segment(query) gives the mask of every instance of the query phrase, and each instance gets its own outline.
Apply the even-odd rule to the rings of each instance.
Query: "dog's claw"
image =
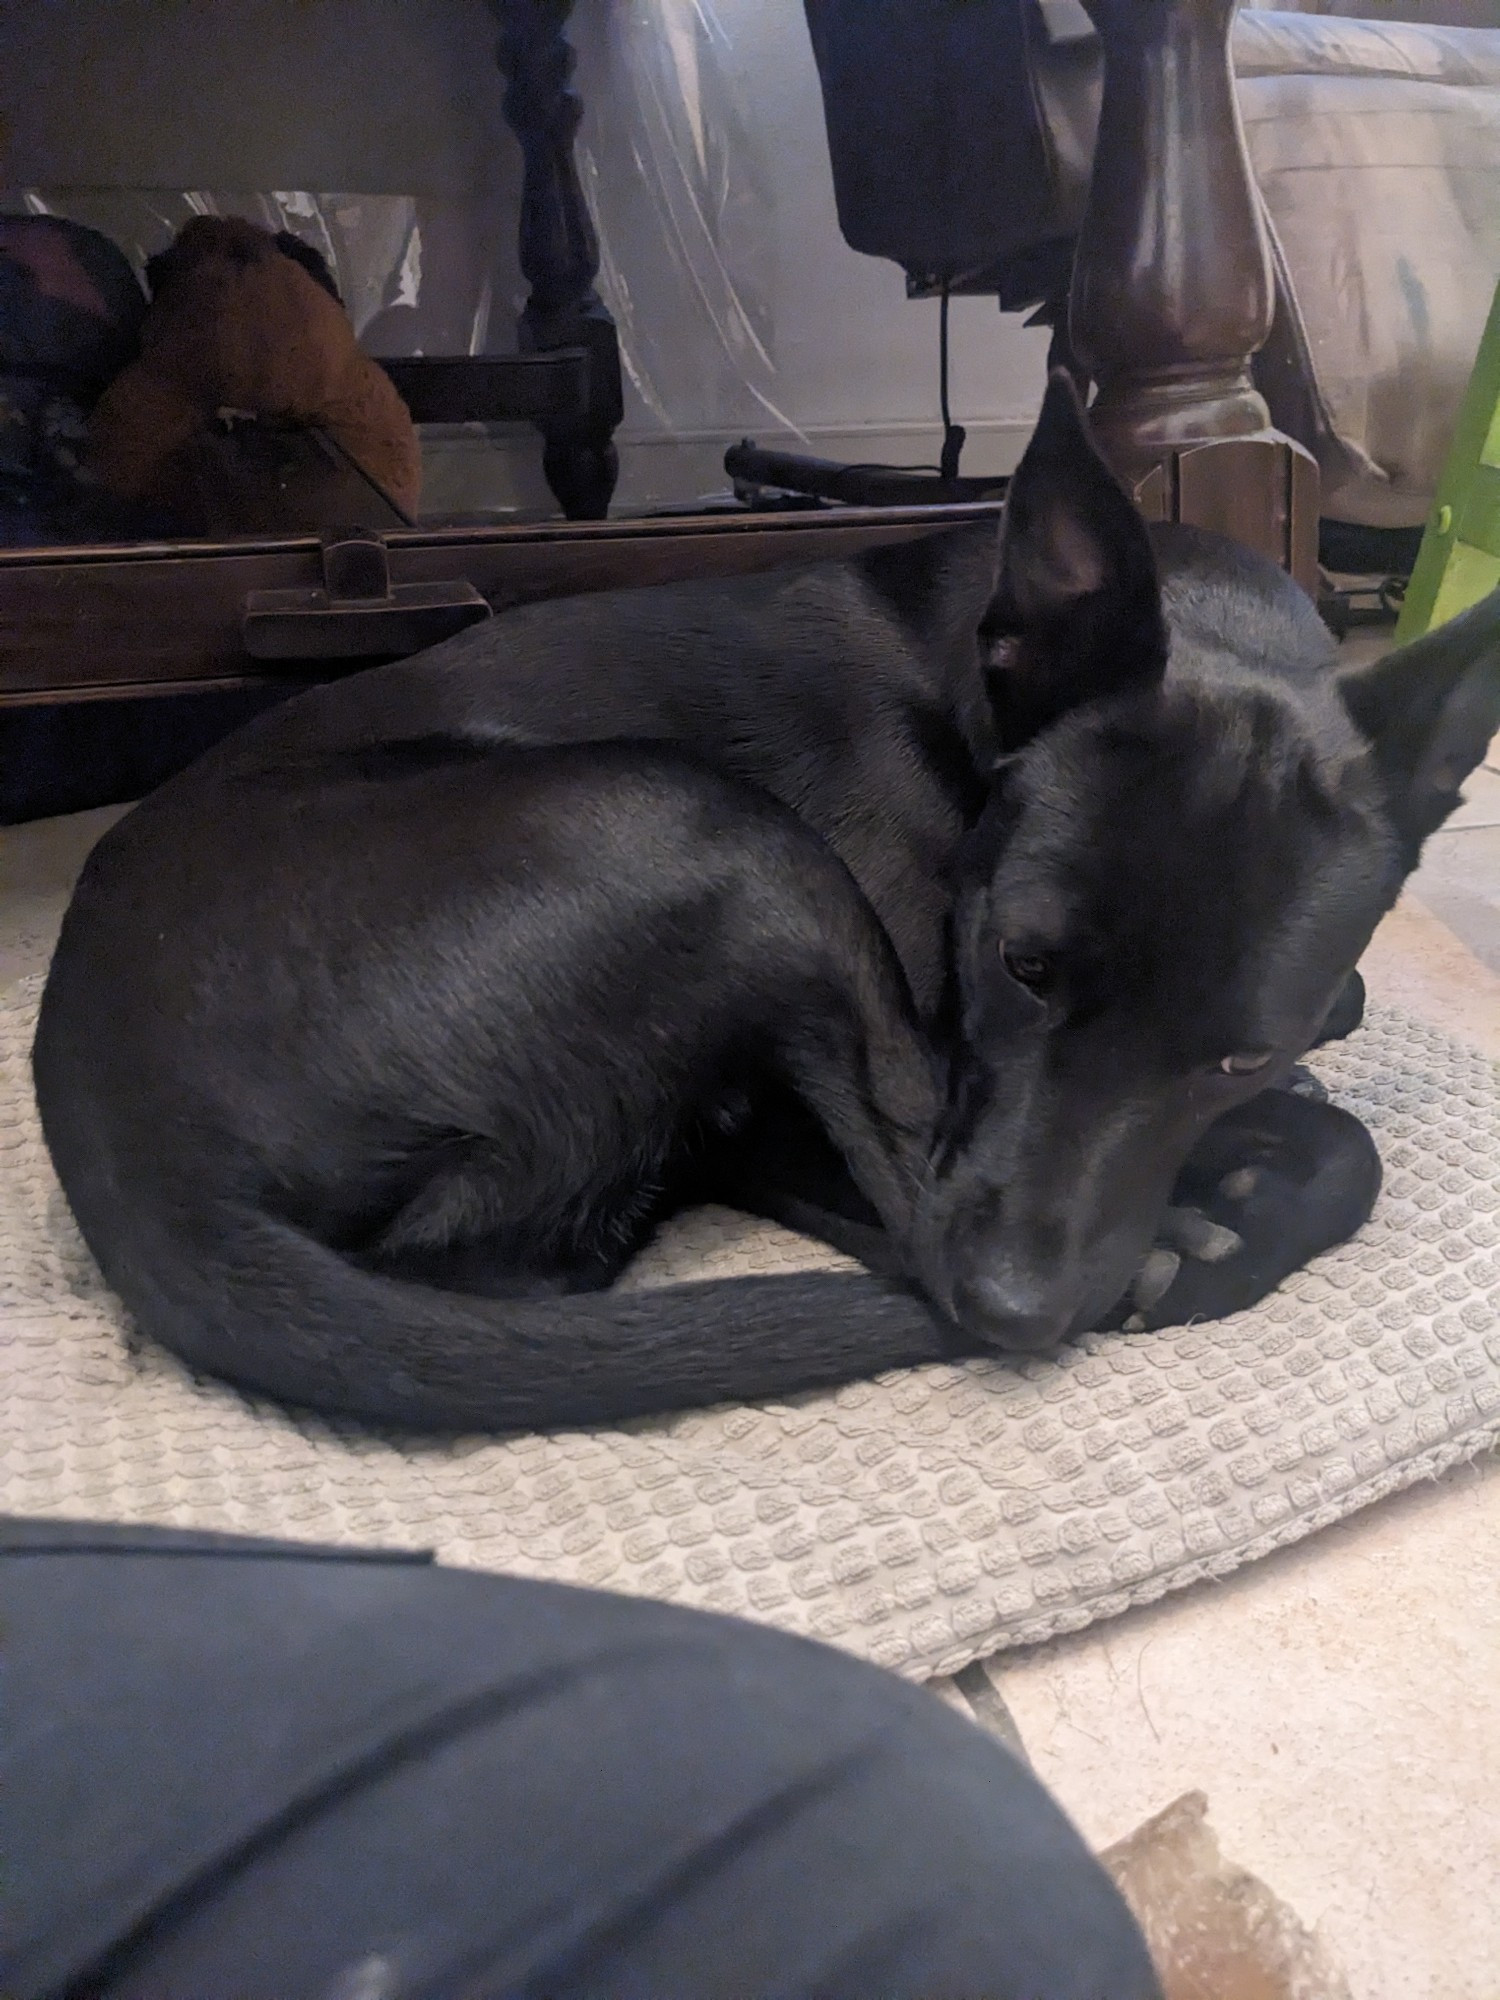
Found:
[[[1137,1274],[1136,1285],[1118,1301],[1105,1323],[1131,1332],[1217,1319],[1249,1308],[1313,1256],[1345,1240],[1368,1217],[1380,1184],[1379,1159],[1367,1130],[1351,1114],[1331,1104],[1279,1089],[1268,1091],[1218,1122],[1191,1155],[1157,1230],[1156,1244]],[[1154,1261],[1168,1250],[1179,1253],[1179,1267],[1163,1292],[1150,1291],[1151,1275],[1167,1267]]]
[[[1177,1275],[1181,1265],[1181,1257],[1175,1250],[1160,1245],[1147,1254],[1138,1272],[1131,1290],[1131,1298],[1139,1312],[1149,1311],[1164,1295]]]
[[[1160,1231],[1161,1237],[1182,1252],[1201,1262],[1218,1263],[1242,1249],[1244,1240],[1233,1230],[1213,1221],[1194,1207],[1171,1207],[1166,1211]]]
[[[1284,1087],[1293,1094],[1316,1103],[1328,1103],[1329,1093],[1326,1087],[1311,1070],[1302,1065],[1296,1065],[1289,1073]]]

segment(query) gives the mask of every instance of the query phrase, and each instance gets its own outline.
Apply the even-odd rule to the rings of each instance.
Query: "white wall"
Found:
[[[794,0],[578,0],[571,29],[586,108],[580,153],[605,248],[601,288],[621,327],[628,374],[622,502],[684,497],[723,485],[722,448],[746,432],[845,458],[930,462],[937,452],[937,305],[906,301],[898,268],[851,252],[838,234],[817,82],[801,8]],[[88,219],[103,213],[90,190],[213,190],[222,202],[279,188],[414,197],[427,221],[423,284],[456,292],[444,329],[477,327],[482,346],[505,348],[524,292],[513,245],[519,155],[501,117],[493,15],[477,0],[0,0],[0,187],[45,189],[50,205]],[[953,303],[953,409],[971,433],[965,470],[1008,469],[1040,401],[1046,340],[977,298]],[[448,438],[431,463],[434,503],[539,502],[534,442],[525,435],[503,444]],[[456,301],[479,268],[491,281],[487,312]],[[180,205],[155,203],[163,232]]]

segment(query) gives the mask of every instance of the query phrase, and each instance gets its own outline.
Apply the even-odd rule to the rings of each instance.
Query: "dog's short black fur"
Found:
[[[416,1427],[547,1426],[800,1389],[984,1346],[1037,1351],[1110,1318],[1150,1326],[1244,1306],[1368,1214],[1379,1166],[1357,1120],[1279,1088],[1307,1048],[1358,1019],[1356,959],[1500,718],[1500,596],[1371,670],[1341,680],[1313,607],[1280,572],[1213,538],[1147,530],[1090,447],[1070,385],[1057,378],[1012,489],[998,558],[984,525],[844,564],[525,607],[416,658],[313,691],[251,724],[145,802],[95,849],[68,913],[40,1015],[34,1070],[47,1141],[86,1239],[141,1328],[199,1367],[290,1401]],[[815,1230],[861,1255],[871,1271],[714,1281],[630,1295],[602,1291],[671,1206],[714,1194]],[[1176,1248],[1130,1291],[1158,1231]]]

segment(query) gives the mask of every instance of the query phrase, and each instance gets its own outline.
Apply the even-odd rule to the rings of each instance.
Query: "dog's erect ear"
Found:
[[[1071,379],[1060,370],[1051,375],[1037,426],[1007,493],[996,588],[981,628],[981,649],[1001,743],[1009,751],[1079,703],[1156,684],[1164,671],[1168,645],[1153,551],[1144,519],[1094,447]]]
[[[1477,765],[1500,725],[1500,589],[1461,615],[1369,666],[1340,675],[1339,686],[1349,713],[1374,750],[1408,869],[1415,866],[1423,842],[1458,804],[1461,785]]]

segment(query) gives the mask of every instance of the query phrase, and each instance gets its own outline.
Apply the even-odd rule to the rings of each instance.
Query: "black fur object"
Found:
[[[838,565],[530,605],[416,658],[308,692],[252,723],[146,801],[94,850],[66,918],[40,1016],[34,1067],[46,1139],[86,1239],[139,1326],[195,1366],[289,1401],[411,1427],[546,1427],[795,1391],[983,1347],[1037,1352],[1109,1319],[1146,1328],[1245,1306],[1367,1216],[1380,1175],[1370,1138],[1349,1114],[1281,1088],[1308,1047],[1358,1018],[1354,963],[1500,717],[1500,595],[1378,666],[1343,680],[1313,607],[1279,571],[1210,536],[1147,531],[1091,448],[1070,384],[1057,377],[1013,487],[999,553],[982,525]],[[628,1295],[602,1290],[674,1206],[710,1195],[758,1210],[854,1250],[869,1272],[711,1281]]]
[[[276,233],[273,240],[278,250],[304,268],[322,288],[338,303],[343,303],[331,270],[325,258],[317,248],[286,229]]]

